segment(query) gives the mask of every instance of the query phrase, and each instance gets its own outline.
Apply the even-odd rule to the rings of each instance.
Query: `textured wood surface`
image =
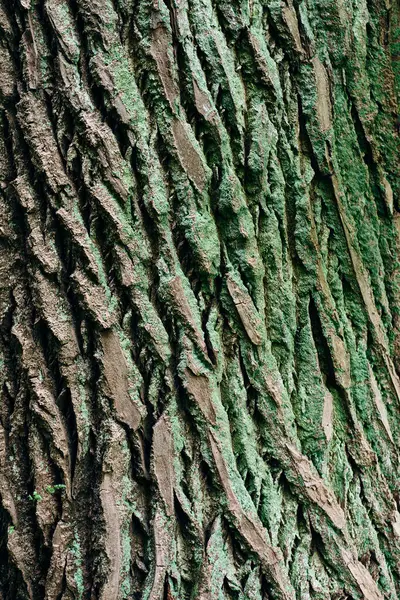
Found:
[[[294,600],[397,599],[400,595],[400,412],[399,179],[400,8],[398,0],[281,0],[0,0],[0,600]]]

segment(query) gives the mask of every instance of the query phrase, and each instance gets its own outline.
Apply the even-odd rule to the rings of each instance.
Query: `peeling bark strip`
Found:
[[[321,131],[325,132],[331,128],[331,118],[332,110],[330,98],[329,80],[327,72],[324,66],[318,57],[313,57],[312,63],[314,68],[317,92],[317,97],[316,106],[318,117],[320,123]]]
[[[241,505],[235,493],[232,488],[232,476],[229,472],[221,451],[213,434],[210,434],[210,442],[216,466],[221,483],[227,498],[228,509],[233,515],[238,532],[243,538],[249,547],[251,552],[254,552],[269,575],[273,584],[276,588],[277,597],[287,600],[294,599],[294,592],[285,572],[281,570],[282,557],[280,551],[271,547],[268,541],[268,535],[261,522],[256,515],[247,514]]]
[[[111,330],[102,333],[102,342],[104,357],[103,359],[104,373],[107,389],[113,399],[115,406],[117,418],[129,426],[132,430],[136,431],[139,427],[141,422],[141,412],[134,402],[131,398],[129,392],[129,372],[127,362],[119,340],[117,334]]]
[[[236,283],[231,276],[227,276],[227,283],[228,289],[239,315],[246,333],[252,342],[256,345],[262,344],[262,323],[260,318],[249,294]]]
[[[153,447],[154,463],[154,470],[160,492],[165,504],[166,514],[170,518],[174,513],[174,471],[173,467],[174,453],[174,447],[171,432],[171,425],[164,414],[154,427]]]
[[[400,12],[398,2],[356,0],[298,1],[155,0],[0,0],[0,599],[5,600],[335,600],[397,600],[400,596],[400,269],[399,34]]]
[[[112,477],[108,474],[106,474],[100,493],[100,497],[103,507],[106,524],[106,529],[105,540],[106,546],[109,552],[110,572],[107,582],[103,588],[102,593],[102,598],[113,600],[117,600],[119,593],[119,584],[121,561],[121,545],[120,526],[115,498],[114,494]]]

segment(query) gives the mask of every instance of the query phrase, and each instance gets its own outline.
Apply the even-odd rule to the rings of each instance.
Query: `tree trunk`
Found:
[[[400,597],[400,364],[399,179],[400,0],[153,0],[0,0],[1,403],[0,408],[0,596],[2,600],[142,600],[393,599]]]

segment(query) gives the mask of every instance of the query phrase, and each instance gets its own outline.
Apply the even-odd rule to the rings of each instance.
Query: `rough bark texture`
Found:
[[[400,7],[396,0],[225,0],[0,0],[0,315],[1,390],[0,415],[0,596],[3,600],[142,600],[393,599],[400,597],[400,420],[399,179]]]

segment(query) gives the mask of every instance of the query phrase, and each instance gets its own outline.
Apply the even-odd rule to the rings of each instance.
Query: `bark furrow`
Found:
[[[400,179],[399,175],[400,5],[382,0],[251,0],[0,0],[0,538],[0,600],[267,600],[393,599],[400,597]]]

